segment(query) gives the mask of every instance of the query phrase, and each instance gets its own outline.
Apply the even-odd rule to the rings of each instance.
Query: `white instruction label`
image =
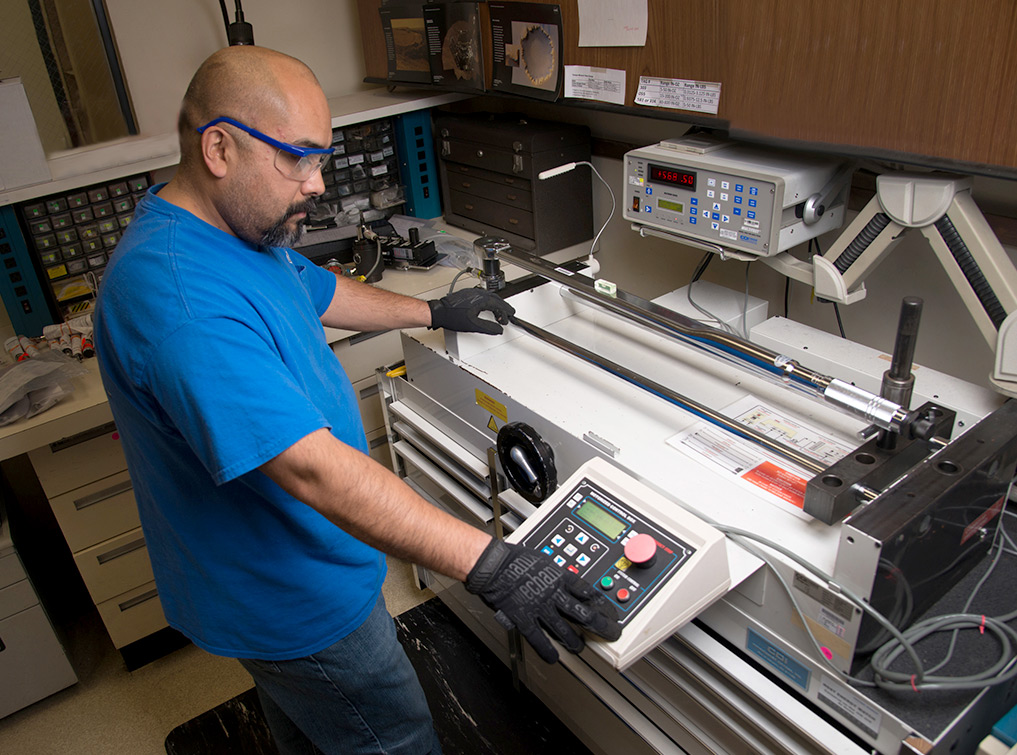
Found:
[[[718,114],[721,89],[721,83],[665,78],[658,78],[641,76],[634,102],[638,104],[714,114]]]
[[[782,507],[805,519],[810,518],[802,511],[808,481],[812,473],[757,444],[706,422],[690,426],[667,440],[668,444],[687,455],[706,460],[716,468],[738,478],[742,484],[763,495],[766,499],[788,505]],[[851,452],[853,448],[849,443],[803,421],[788,416],[786,412],[748,395],[725,408],[724,415],[737,422],[794,449],[828,467]]]
[[[564,97],[569,98],[577,98],[602,101],[619,105],[625,105],[626,72],[622,70],[573,65],[565,65],[565,74]]]

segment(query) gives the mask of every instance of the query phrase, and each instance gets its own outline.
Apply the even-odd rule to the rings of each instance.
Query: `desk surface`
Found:
[[[7,459],[112,421],[112,416],[100,378],[96,359],[92,358],[82,362],[88,371],[87,375],[73,379],[74,393],[49,409],[31,418],[22,420],[0,428],[0,459]]]

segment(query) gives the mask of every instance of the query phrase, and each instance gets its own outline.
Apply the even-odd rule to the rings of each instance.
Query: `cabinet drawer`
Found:
[[[479,179],[504,186],[519,191],[532,192],[531,180],[512,174],[504,174],[475,167],[451,162],[443,162],[447,175],[447,181],[450,186],[456,187],[459,180]]]
[[[7,587],[0,589],[0,620],[25,610],[40,602],[30,582],[26,579]]]
[[[355,383],[369,377],[374,379],[375,370],[379,367],[395,363],[402,359],[401,337],[399,331],[386,331],[381,333],[359,334],[337,341],[332,347],[334,353],[339,359],[351,382]]]
[[[140,521],[130,479],[126,470],[50,499],[51,507],[72,552],[79,551],[140,526]]]
[[[93,601],[97,604],[154,579],[143,535],[140,527],[130,531],[75,554],[74,559]]]
[[[0,589],[6,587],[22,580],[27,579],[27,576],[16,552],[0,558]]]
[[[482,178],[478,178],[450,172],[447,177],[449,189],[480,197],[527,211],[532,211],[532,197],[530,191],[518,188],[502,183],[496,183]]]
[[[39,604],[5,619],[0,619],[0,678],[3,682],[0,686],[0,719],[75,683],[77,678],[59,642],[45,613]]]
[[[455,214],[462,215],[495,227],[529,238],[533,238],[533,221],[531,213],[513,207],[458,191],[450,190],[451,212]]]
[[[525,176],[532,173],[532,155],[524,152],[515,152],[509,149],[501,149],[483,144],[465,141],[443,140],[441,156],[447,161],[484,169],[497,173]]]
[[[359,408],[365,430],[369,434],[385,425],[378,385],[376,378],[372,377],[355,382],[353,386],[358,398]]]
[[[392,469],[392,461],[390,449],[387,436],[386,429],[383,427],[367,434],[367,438],[369,449],[369,456],[390,470]]]
[[[97,607],[114,645],[118,649],[147,636],[168,626],[163,613],[154,580],[99,604]]]
[[[123,453],[119,435],[113,423],[102,426],[29,452],[33,466],[47,497],[51,498],[101,478],[125,470],[127,466]]]

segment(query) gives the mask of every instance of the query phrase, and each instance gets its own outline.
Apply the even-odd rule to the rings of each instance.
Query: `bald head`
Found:
[[[186,168],[198,156],[200,139],[195,129],[219,116],[228,116],[247,124],[257,124],[284,119],[291,108],[290,98],[294,83],[313,84],[320,92],[320,87],[312,71],[301,61],[270,49],[253,46],[232,46],[220,50],[209,57],[194,74],[183,100],[178,122],[181,152],[181,168]]]

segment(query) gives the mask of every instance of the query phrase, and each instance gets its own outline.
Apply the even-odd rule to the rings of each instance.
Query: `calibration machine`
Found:
[[[614,644],[591,638],[584,653],[545,665],[456,582],[422,570],[419,575],[593,751],[603,753],[939,753],[972,751],[994,722],[1017,701],[1012,668],[1017,636],[1005,621],[956,619],[963,635],[942,668],[914,647],[931,614],[965,614],[971,581],[986,567],[1002,535],[1006,500],[1017,463],[1017,402],[1005,398],[1015,383],[1010,333],[1017,273],[970,200],[970,184],[937,176],[888,177],[875,198],[884,200],[845,229],[845,243],[807,261],[788,257],[790,247],[842,225],[851,166],[694,137],[636,150],[625,156],[625,217],[641,235],[659,235],[721,254],[760,259],[845,301],[865,295],[854,262],[870,271],[895,241],[869,225],[920,228],[959,267],[976,320],[992,323],[996,392],[911,364],[919,302],[904,300],[893,357],[783,318],[768,318],[759,299],[732,308],[745,333],[697,322],[681,290],[648,302],[588,276],[581,263],[559,264],[501,245],[500,258],[531,273],[500,290],[517,312],[501,337],[409,330],[402,335],[406,374],[379,372],[395,468],[423,497],[496,535],[541,550],[598,588],[617,609],[623,630]],[[714,311],[743,295],[712,287]],[[990,595],[1001,579],[994,571],[982,582]],[[969,635],[984,637],[984,643],[971,658]]]

